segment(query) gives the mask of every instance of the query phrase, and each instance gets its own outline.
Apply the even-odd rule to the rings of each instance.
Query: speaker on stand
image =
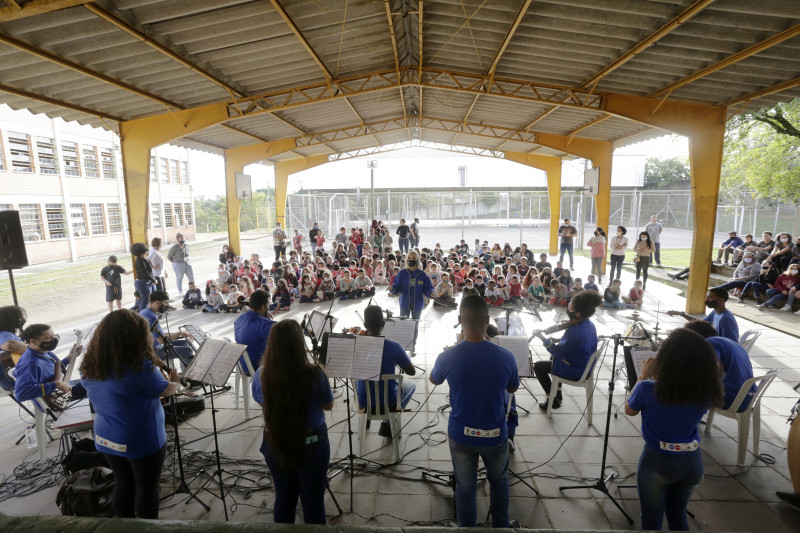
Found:
[[[13,269],[20,269],[28,266],[28,261],[22,229],[19,211],[5,210],[7,211],[0,211],[0,269],[4,269],[8,271],[10,284],[14,305],[18,305],[17,297],[13,275]]]

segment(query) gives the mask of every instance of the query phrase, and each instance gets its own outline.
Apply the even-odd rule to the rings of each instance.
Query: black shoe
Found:
[[[391,438],[392,436],[390,424],[389,425],[388,421],[383,421],[380,426],[379,431],[379,436],[387,438]]]
[[[210,312],[206,309],[204,308],[203,307],[202,312],[206,313]]]
[[[561,401],[557,398],[553,401],[552,408],[553,409],[559,409],[561,406]],[[546,401],[544,402],[539,403],[539,408],[544,411],[546,411],[548,407],[548,402]]]
[[[677,276],[671,273],[668,273],[667,275],[670,279],[675,280],[677,280]]]
[[[800,494],[796,493],[784,492],[779,491],[775,494],[783,500],[783,501],[799,510],[800,510]]]
[[[178,309],[171,305],[168,305],[167,310],[168,311],[174,311]]]

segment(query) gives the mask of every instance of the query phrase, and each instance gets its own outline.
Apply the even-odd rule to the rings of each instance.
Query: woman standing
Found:
[[[105,457],[114,474],[115,482],[112,504],[117,517],[124,518],[157,519],[159,510],[159,480],[166,454],[165,416],[160,400],[177,392],[180,386],[177,370],[171,369],[167,380],[158,368],[161,364],[153,349],[153,339],[146,320],[130,310],[124,309],[107,314],[97,327],[80,368],[83,384],[96,412],[94,426],[96,447]]]
[[[670,530],[689,530],[686,508],[693,491],[703,479],[703,461],[699,441],[698,424],[710,406],[722,406],[723,392],[717,356],[712,346],[696,333],[683,327],[673,331],[662,345],[655,358],[644,363],[638,380],[627,399],[624,410],[630,417],[642,413],[641,433],[645,442],[637,469],[638,490],[641,507],[641,530],[660,530],[665,513]]]
[[[648,277],[648,270],[650,262],[650,256],[655,250],[649,235],[645,230],[639,234],[639,238],[634,247],[635,256],[634,260],[636,264],[636,280],[639,280],[641,275],[643,279],[643,290],[646,290],[646,285]]]
[[[390,289],[391,295],[400,296],[400,316],[406,318],[410,317],[416,320],[420,318],[422,309],[426,303],[424,299],[430,299],[434,289],[431,280],[425,272],[419,269],[420,257],[416,250],[411,250],[406,256],[406,268],[402,270],[395,276]],[[418,329],[418,323],[415,324],[414,342],[410,351],[414,352]]]
[[[608,280],[610,286],[615,279],[621,279],[621,270],[625,257],[625,251],[628,245],[628,240],[625,236],[627,229],[623,226],[617,226],[616,235],[610,239],[611,252],[610,256],[611,264],[611,268]],[[614,274],[616,268],[616,278]]]
[[[151,263],[153,270],[153,275],[156,280],[156,290],[166,291],[165,278],[168,277],[167,273],[164,269],[164,262],[163,257],[160,253],[160,249],[162,245],[162,240],[159,238],[153,238],[151,242],[151,248],[147,258]]]
[[[591,274],[596,274],[598,283],[602,283],[602,264],[606,254],[606,235],[603,229],[598,226],[595,231],[593,237],[589,239],[587,245],[591,248],[590,252],[591,264]]]
[[[140,296],[138,307],[139,311],[145,309],[149,303],[149,296],[154,291],[157,281],[153,273],[153,266],[147,258],[148,252],[148,248],[146,244],[140,242],[131,244],[130,251],[136,258],[134,263],[135,275],[134,285]]]
[[[300,498],[305,524],[326,524],[324,497],[327,481],[326,475],[330,457],[330,449],[324,412],[333,408],[333,395],[326,375],[319,365],[309,361],[301,327],[295,320],[285,319],[273,325],[266,349],[252,385],[252,397],[262,406],[265,428],[261,451],[269,468],[275,486],[274,521],[278,523],[294,523],[297,502]]]

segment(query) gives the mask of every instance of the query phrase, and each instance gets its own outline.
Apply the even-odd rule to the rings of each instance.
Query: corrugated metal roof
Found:
[[[418,85],[417,70],[422,52],[422,67],[578,88],[596,86],[593,91],[662,96],[674,84],[716,65],[722,67],[674,88],[668,93],[671,100],[719,105],[800,77],[800,4],[795,0],[716,0],[695,11],[618,67],[615,62],[693,5],[697,0],[534,0],[522,14],[523,0],[427,0],[420,11],[420,0],[277,0],[102,0],[92,5],[66,8],[0,24],[0,91],[0,103],[95,126],[116,128],[115,117],[125,120],[165,113],[165,108],[184,108],[263,95],[257,106],[293,106],[227,120],[228,127],[216,125],[174,141],[189,147],[209,146],[212,151],[276,139],[299,138],[300,147],[280,158],[354,150],[406,141],[415,136],[428,141],[521,151],[554,152],[510,136],[492,138],[458,131],[458,123],[494,126],[519,131],[558,133],[628,145],[664,132],[620,117],[608,118],[599,110],[502,97],[498,95]],[[731,109],[751,109],[800,97],[800,84],[738,102]],[[725,65],[719,63],[770,38],[775,41],[749,56]],[[377,126],[344,132],[333,139],[327,132],[363,125]],[[419,117],[448,121],[419,129]],[[412,68],[399,84],[393,77],[397,69]],[[381,71],[388,73],[365,81],[356,77]],[[406,117],[410,127],[397,131],[399,121]],[[486,91],[485,83],[473,87]],[[345,85],[339,80],[355,77]]]

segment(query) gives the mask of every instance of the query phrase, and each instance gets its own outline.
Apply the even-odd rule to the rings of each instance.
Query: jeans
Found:
[[[281,466],[269,447],[266,437],[262,443],[261,450],[271,474],[275,488],[275,497],[273,513],[275,523],[295,523],[295,514],[298,498],[302,506],[303,516],[305,524],[326,524],[324,496],[327,485],[327,471],[330,459],[330,447],[326,425],[316,429],[317,442],[306,444],[306,455],[304,461],[297,469],[287,469]]]
[[[134,283],[135,290],[139,292],[140,296],[140,300],[138,302],[138,310],[140,311],[144,309],[148,306],[149,302],[149,296],[154,289],[154,286],[150,280],[136,279]]]
[[[647,256],[638,256],[639,260],[635,263],[636,265],[636,280],[640,279],[640,274],[643,279],[643,288],[645,287],[647,282],[648,276],[648,270],[650,262],[650,258]]]
[[[610,261],[611,267],[609,275],[609,284],[616,279],[620,279],[621,277],[622,264],[623,264],[625,257],[624,255],[618,255],[610,254]],[[616,267],[616,276],[614,275],[615,271]]]
[[[729,291],[730,289],[746,287],[747,283],[745,280],[736,280],[730,281],[716,287],[715,288],[724,290]]]
[[[410,241],[408,238],[399,238],[399,240],[398,245],[401,252],[403,251],[407,252],[409,251],[409,247]]]
[[[494,447],[465,446],[457,443],[450,439],[449,443],[456,485],[455,494],[457,521],[460,527],[474,527],[477,521],[476,494],[478,458],[482,457],[486,472],[486,477],[490,485],[490,510],[492,518],[492,527],[509,528],[509,484],[508,480],[509,448],[506,442]]]
[[[182,371],[186,368],[193,358],[194,352],[186,339],[176,339],[171,342],[174,353],[170,352],[169,356],[173,356],[177,354]],[[161,345],[155,349],[156,353],[160,359],[166,361],[166,355],[164,349],[164,345]]]
[[[758,299],[763,291],[769,290],[769,286],[767,284],[756,281],[749,281],[744,287],[742,291],[741,296],[743,297],[748,290],[751,289],[753,294],[754,298]]]
[[[672,454],[662,453],[645,444],[639,460],[637,471],[638,492],[641,506],[641,530],[660,530],[665,513],[670,530],[689,530],[686,510],[688,502],[694,490],[702,480],[704,471],[701,449],[680,454]]]
[[[776,306],[783,301],[788,299],[787,295],[782,294],[782,292],[775,289],[767,289],[766,293],[770,298],[763,304],[765,307],[770,306]]]
[[[596,275],[598,279],[598,281],[602,281],[602,265],[603,257],[591,257],[591,269],[590,273]]]
[[[182,284],[184,273],[191,284],[195,282],[192,265],[186,262],[173,262],[172,264],[176,279],[177,288],[179,293],[183,293]]]
[[[161,472],[166,456],[166,444],[160,450],[149,456],[141,458],[131,458],[110,454],[103,454],[114,474],[115,485],[112,500],[112,505],[117,518],[157,519],[159,512],[159,483]]]
[[[355,290],[351,292],[341,292],[340,295],[340,300],[355,299],[357,296],[357,292],[356,294]]]
[[[416,322],[415,325],[414,336],[414,340],[410,351],[414,351],[416,342],[418,335],[418,326],[419,322]],[[420,318],[422,309],[416,309],[411,311],[411,317],[418,321]],[[409,309],[404,309],[406,310],[401,310],[400,314],[401,318],[409,318]]]
[[[618,300],[610,302],[608,301],[603,301],[603,306],[609,308],[623,309],[626,308],[626,304]]]
[[[655,263],[659,266],[661,266],[660,253],[660,242],[654,242],[655,252]],[[653,262],[653,254],[650,254],[650,259],[651,265]]]
[[[275,261],[280,261],[280,259],[281,255],[285,257],[286,257],[286,246],[276,246],[278,245],[274,246],[275,256]]]
[[[203,310],[208,312],[215,313],[219,313],[222,308],[223,304],[214,305],[214,306],[211,305],[207,303],[202,306]]]
[[[560,256],[559,261],[563,262],[563,258],[566,251],[568,253],[570,261],[570,270],[573,270],[573,263],[574,265],[573,256],[573,243],[566,243],[562,242],[560,246]]]
[[[414,382],[407,379],[404,379],[400,389],[400,400],[401,408],[405,409],[409,403],[416,389],[416,386]]]

